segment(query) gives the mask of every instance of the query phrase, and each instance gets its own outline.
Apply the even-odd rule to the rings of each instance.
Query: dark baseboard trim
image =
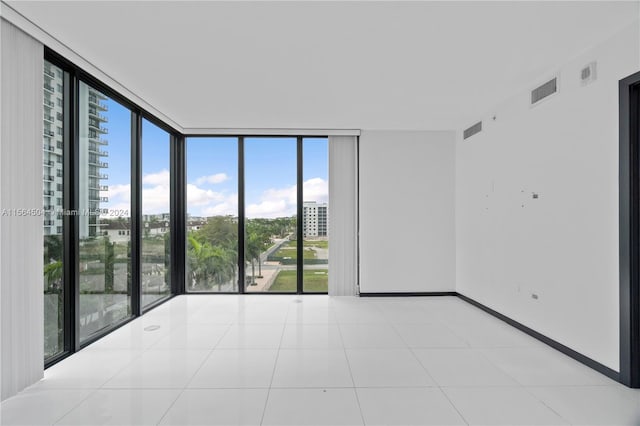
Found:
[[[457,296],[457,292],[400,292],[380,293],[374,292],[372,293],[368,292],[366,293],[360,293],[360,297],[404,297],[427,296]]]
[[[583,364],[620,383],[620,374],[608,367],[570,348],[532,329],[494,310],[464,295],[457,293],[458,297],[468,303],[484,311],[544,343]]]

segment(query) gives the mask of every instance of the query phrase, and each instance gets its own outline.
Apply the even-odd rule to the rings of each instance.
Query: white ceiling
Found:
[[[6,3],[185,128],[270,128],[456,129],[475,121],[486,109],[525,87],[568,58],[608,37],[639,17],[639,1],[565,2],[373,2],[215,2],[21,1],[10,0]]]

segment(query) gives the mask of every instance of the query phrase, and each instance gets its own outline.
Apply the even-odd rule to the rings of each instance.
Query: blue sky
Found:
[[[274,217],[295,215],[296,171],[296,138],[245,138],[245,194],[247,217]],[[232,137],[187,138],[187,203],[188,213],[194,216],[208,216],[218,214],[228,214],[237,215],[237,189],[238,185],[237,168],[237,139]],[[103,203],[100,207],[115,210],[130,210],[130,111],[113,100],[107,100],[109,110],[103,113],[109,120],[103,124],[110,132],[102,137],[110,143],[101,149],[109,151],[109,156],[102,160],[109,162],[109,167],[102,172],[109,174],[109,179],[100,183],[108,186],[109,203]],[[148,121],[143,119],[143,156],[142,160],[143,188],[143,214],[169,212],[169,134]],[[310,138],[304,140],[303,152],[304,164],[303,174],[305,201],[328,202],[328,147],[326,138]]]

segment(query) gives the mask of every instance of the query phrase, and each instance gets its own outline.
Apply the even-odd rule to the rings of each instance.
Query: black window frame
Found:
[[[303,256],[304,244],[297,244],[297,261],[296,268],[297,276],[295,292],[256,292],[246,291],[245,276],[246,272],[245,255],[245,187],[245,151],[244,142],[246,138],[257,139],[282,138],[296,139],[296,180],[297,198],[296,221],[296,237],[299,242],[303,242],[303,176],[303,148],[305,139],[327,139],[329,135],[283,134],[187,134],[183,135],[183,173],[186,173],[186,143],[187,139],[208,138],[236,138],[238,146],[238,254],[238,291],[231,292],[186,291],[184,287],[186,280],[186,267],[182,269],[183,294],[197,295],[228,294],[275,295],[327,295],[329,292],[318,292],[304,291],[303,279],[304,269],[304,261]],[[186,174],[182,178],[184,192],[180,200],[183,204],[184,210],[182,217],[185,222],[183,228],[183,238],[182,248],[184,252],[182,259],[183,265],[186,265]]]
[[[141,308],[140,263],[140,252],[141,190],[141,122],[143,118],[169,133],[170,137],[170,161],[173,166],[180,151],[180,141],[184,139],[181,133],[154,115],[100,81],[84,70],[46,46],[43,59],[62,70],[64,82],[63,87],[63,184],[64,188],[62,206],[65,211],[78,211],[79,187],[79,157],[78,94],[80,81],[94,88],[131,111],[132,119],[131,158],[131,186],[132,190],[131,205],[131,251],[132,273],[130,286],[131,292],[131,312],[130,316],[99,331],[80,343],[79,322],[79,274],[78,265],[79,244],[78,237],[79,221],[77,215],[64,215],[63,220],[63,293],[64,338],[62,351],[44,360],[44,367],[48,368],[136,318],[181,293],[179,283],[179,278],[172,267],[170,294],[145,307]],[[171,265],[176,264],[178,251],[173,249],[176,245],[177,234],[172,231],[177,230],[176,223],[180,213],[174,201],[177,196],[179,189],[174,178],[179,171],[172,167],[171,198],[170,208],[171,224]]]
[[[62,206],[65,211],[78,210],[79,196],[79,118],[78,96],[80,82],[85,83],[131,111],[131,261],[131,315],[126,318],[103,329],[80,342],[79,321],[79,233],[79,219],[77,215],[63,215],[63,292],[64,339],[62,351],[44,360],[45,369],[53,365],[140,316],[178,295],[221,294],[226,293],[186,292],[186,138],[197,138],[236,137],[238,142],[238,267],[238,291],[226,294],[294,295],[299,294],[311,295],[315,294],[326,295],[328,292],[305,292],[303,285],[304,260],[303,256],[304,244],[298,244],[297,286],[295,292],[246,292],[244,280],[245,269],[244,256],[245,201],[244,196],[244,138],[296,138],[297,178],[297,241],[303,241],[303,147],[305,139],[328,138],[328,135],[306,134],[293,135],[289,134],[184,134],[96,78],[45,45],[43,59],[62,70],[64,82],[63,87],[63,193]],[[142,177],[142,120],[146,120],[170,134],[170,269],[171,289],[170,294],[142,307],[141,285]]]

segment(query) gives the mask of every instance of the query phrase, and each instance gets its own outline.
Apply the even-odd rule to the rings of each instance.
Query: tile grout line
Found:
[[[102,382],[98,387],[94,388],[76,388],[79,390],[90,390],[86,397],[81,399],[79,402],[66,412],[60,417],[51,424],[53,425],[58,424],[65,417],[75,410],[92,396],[96,393],[101,390],[105,390],[104,386],[111,380],[123,371],[132,363],[141,356],[149,348],[145,349],[141,349],[139,353],[133,357],[131,361],[127,364],[123,366],[119,369],[112,375]],[[95,348],[92,351],[100,352],[105,353],[103,352],[114,349],[103,349]],[[119,349],[115,350],[131,351],[132,349],[123,348]],[[78,353],[72,355],[67,359],[71,360],[71,358]],[[126,324],[125,327],[130,326],[130,324]]]
[[[453,402],[450,397],[445,391],[442,387],[438,386],[438,388],[440,391],[458,414],[463,421],[468,425],[470,425],[470,423],[459,410],[458,408]]]
[[[232,325],[228,325],[226,330],[213,347],[205,357],[200,365],[196,370],[192,376],[182,388],[176,397],[173,401],[165,411],[156,424],[156,425],[160,425],[164,419],[171,410],[175,404],[180,398],[198,373],[214,351],[220,342],[226,335],[229,331]]]
[[[271,378],[267,392],[261,417],[259,425],[263,424],[270,395],[277,365],[283,340],[289,314],[289,312],[293,306],[289,306],[286,316],[282,325],[282,330],[277,350],[273,368]]]
[[[337,325],[338,331],[340,335],[340,340],[341,338],[343,352],[349,369],[349,373],[353,384],[353,391],[355,395],[356,400],[363,425],[366,425],[362,407],[357,390],[351,367],[351,363],[348,356],[347,352],[347,348],[345,347],[344,340],[342,334],[341,325],[338,321]]]

